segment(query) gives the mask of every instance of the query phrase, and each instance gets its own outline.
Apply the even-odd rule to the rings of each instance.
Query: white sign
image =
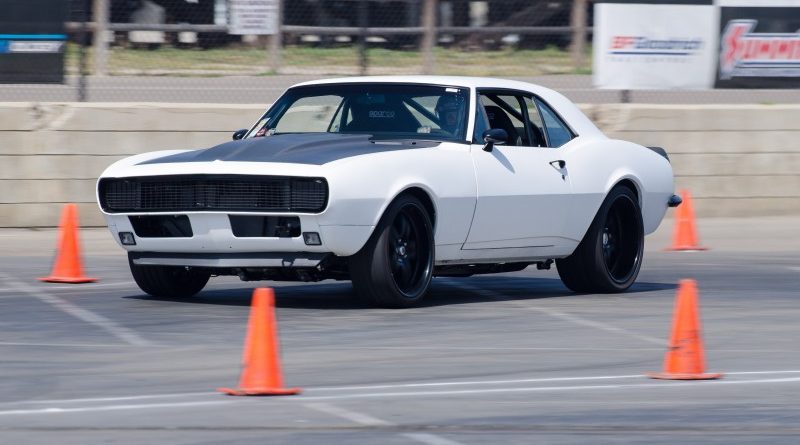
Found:
[[[237,35],[271,35],[277,33],[279,17],[278,10],[278,0],[228,0],[229,33]]]
[[[593,79],[596,87],[611,89],[704,89],[713,87],[716,72],[716,62],[718,34],[718,22],[715,7],[711,5],[618,4],[599,3],[595,5],[595,31],[594,36]]]
[[[64,41],[11,41],[8,45],[8,52],[13,53],[58,53],[62,52],[64,45]]]

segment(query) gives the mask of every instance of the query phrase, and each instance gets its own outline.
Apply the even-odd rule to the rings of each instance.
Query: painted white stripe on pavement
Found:
[[[661,339],[641,334],[622,328],[605,323],[595,321],[549,308],[538,306],[533,306],[509,299],[509,297],[493,290],[483,289],[473,285],[468,285],[454,281],[446,281],[449,285],[460,288],[465,291],[480,295],[495,300],[516,304],[518,307],[539,312],[550,316],[556,318],[576,324],[614,333],[621,334],[641,340],[650,343],[666,346],[668,341]]]
[[[461,445],[460,443],[438,436],[426,433],[407,433],[402,435],[416,441],[429,445]]]
[[[346,409],[341,407],[323,403],[306,403],[304,406],[311,409],[337,417],[347,420],[359,425],[368,426],[396,426],[396,424],[362,413]],[[461,444],[432,434],[424,433],[404,433],[402,436],[427,445],[463,445]]]
[[[352,394],[325,396],[312,396],[304,397],[304,401],[319,400],[337,400],[371,398],[387,398],[410,397],[475,395],[483,394],[502,393],[556,392],[580,391],[610,389],[668,388],[680,388],[704,386],[708,388],[721,385],[736,385],[782,383],[795,383],[800,382],[800,377],[793,378],[750,380],[733,381],[729,380],[695,381],[668,382],[633,384],[600,385],[561,386],[545,387],[522,387],[487,389],[478,389],[434,391],[393,392]]]
[[[311,403],[303,405],[308,408],[344,419],[360,425],[371,426],[390,426],[394,424],[374,417],[366,414],[356,412],[332,405],[323,403]]]
[[[100,328],[129,344],[137,346],[150,346],[152,343],[146,340],[130,329],[126,328],[107,318],[88,310],[79,307],[64,299],[27,285],[16,280],[4,274],[0,274],[0,278],[2,278],[10,285],[16,288],[20,291],[30,295],[78,319]]]
[[[114,282],[112,283],[86,283],[79,285],[65,285],[35,286],[34,289],[53,290],[73,290],[90,291],[96,288],[121,287],[128,287],[137,288],[133,282]],[[18,292],[18,289],[14,287],[0,287],[0,293],[5,293]]]
[[[404,388],[457,385],[488,385],[506,383],[522,383],[545,382],[576,381],[603,380],[633,378],[643,378],[642,373],[633,375],[565,377],[509,380],[499,380],[413,383],[392,385],[350,386],[324,387],[306,387],[306,392],[347,390]],[[65,404],[122,401],[158,399],[203,396],[219,396],[219,392],[205,391],[201,392],[171,393],[124,396],[39,400],[25,400],[0,403],[0,406],[4,406],[28,404]],[[768,371],[750,371],[726,372],[725,376],[746,375],[763,375],[800,374],[800,370],[778,370]],[[292,399],[298,401],[307,400],[307,396],[301,395]],[[750,380],[737,381],[738,382],[759,382]],[[717,385],[726,380],[716,381]],[[786,379],[778,379],[775,381],[783,381]],[[772,381],[776,379],[771,379],[764,382]]]
[[[125,410],[148,409],[159,409],[181,407],[201,406],[227,404],[234,403],[229,401],[211,401],[207,402],[192,402],[151,404],[129,405],[111,405],[87,407],[71,408],[50,407],[46,408],[36,409],[14,410],[0,411],[0,416],[9,415],[27,415],[50,414],[75,413],[86,412],[109,411]]]
[[[39,347],[54,347],[58,348],[65,347],[90,348],[118,348],[121,346],[118,344],[101,344],[57,343],[43,343],[21,342],[0,342],[0,346],[16,346]]]
[[[547,382],[574,381],[597,380],[627,379],[632,378],[642,378],[643,374],[637,374],[633,375],[603,376],[574,377],[522,379],[504,380],[464,381],[442,382],[413,383],[386,385],[352,386],[326,387],[313,388],[312,391],[345,391],[354,390],[377,389],[405,388],[424,387],[456,386],[461,385],[490,385],[503,384],[524,383]]]
[[[204,392],[171,393],[163,394],[155,394],[111,397],[96,397],[84,398],[62,399],[36,400],[25,400],[10,402],[6,402],[0,403],[0,406],[27,405],[32,404],[75,404],[101,402],[114,402],[140,400],[178,398],[184,397],[207,396],[219,396],[219,392],[211,392],[208,391]]]

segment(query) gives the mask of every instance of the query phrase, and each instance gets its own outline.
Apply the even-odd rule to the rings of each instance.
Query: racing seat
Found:
[[[367,104],[359,103],[355,100],[351,102],[350,108],[353,118],[351,122],[345,125],[342,129],[343,132],[404,132],[416,133],[418,127],[418,123],[411,113],[401,104],[389,102],[381,104]]]
[[[522,145],[522,139],[519,134],[513,123],[504,110],[498,106],[488,105],[484,106],[489,122],[490,129],[502,129],[506,131],[508,135],[508,140],[506,145],[513,146],[517,146]]]

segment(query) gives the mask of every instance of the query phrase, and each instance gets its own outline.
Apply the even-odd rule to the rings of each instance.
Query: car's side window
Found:
[[[508,138],[506,145],[513,146],[529,146],[528,138],[523,121],[523,115],[521,111],[520,100],[517,96],[494,94],[490,92],[485,94],[481,94],[479,103],[483,106],[490,128],[495,129],[502,129],[506,131]]]
[[[538,98],[536,98],[536,103],[542,115],[542,118],[550,147],[556,148],[561,146],[570,141],[574,136],[571,130],[549,106]]]

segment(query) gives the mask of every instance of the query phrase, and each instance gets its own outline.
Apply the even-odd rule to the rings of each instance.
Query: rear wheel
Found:
[[[573,291],[609,293],[625,291],[631,286],[637,277],[641,266],[644,241],[644,233],[641,212],[637,197],[632,190],[624,186],[618,186],[611,191],[599,210],[583,239],[571,256],[556,261],[558,272],[564,284]]]
[[[430,217],[422,203],[416,198],[410,195],[401,195],[392,203],[384,214],[369,241],[350,261],[350,273],[355,291],[363,298],[379,306],[399,308],[415,306],[427,292],[432,278],[434,257],[434,242],[432,225]]]
[[[141,290],[150,295],[158,297],[177,297],[181,298],[194,296],[204,288],[210,277],[210,273],[198,269],[175,266],[142,266],[134,264],[129,253],[128,259],[132,276]]]

